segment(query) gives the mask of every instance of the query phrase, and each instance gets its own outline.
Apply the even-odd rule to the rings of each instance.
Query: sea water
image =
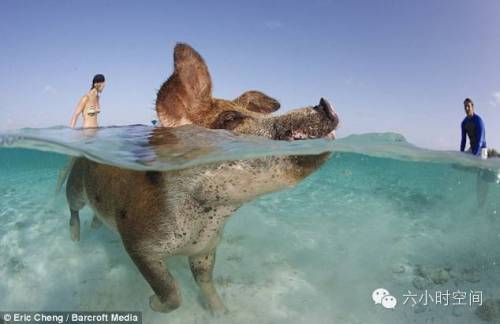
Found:
[[[59,127],[47,129],[26,129],[2,135],[0,154],[0,311],[30,310],[85,311],[141,311],[145,323],[481,323],[483,318],[495,319],[496,300],[500,297],[500,162],[493,159],[485,161],[460,153],[425,150],[407,143],[401,135],[389,133],[356,135],[334,141],[316,140],[281,142],[189,127],[165,131],[137,125],[99,129],[91,133]],[[173,170],[211,162],[274,155],[319,153],[332,150],[332,156],[323,167],[293,188],[264,196],[241,207],[228,222],[218,249],[214,275],[216,287],[230,313],[215,319],[200,304],[200,292],[192,277],[185,257],[171,257],[166,262],[178,282],[183,298],[181,308],[166,314],[151,312],[148,301],[153,292],[126,253],[118,236],[106,228],[91,230],[91,209],[82,209],[81,241],[76,243],[70,240],[68,207],[63,194],[56,195],[54,191],[60,170],[68,162],[68,155],[83,156],[102,163],[140,170]],[[372,293],[382,287],[397,300],[397,304],[375,303]]]

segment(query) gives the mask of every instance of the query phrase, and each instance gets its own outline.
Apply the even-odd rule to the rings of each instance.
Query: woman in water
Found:
[[[103,90],[105,86],[105,80],[104,75],[98,74],[93,77],[92,84],[90,91],[85,94],[81,99],[78,104],[74,114],[71,119],[71,127],[75,127],[79,116],[82,114],[83,116],[83,128],[94,128],[98,127],[97,118],[98,113],[100,113],[99,95]]]
[[[97,130],[98,125],[97,118],[98,113],[100,113],[99,94],[103,91],[105,84],[105,78],[103,74],[98,74],[93,77],[91,89],[80,100],[70,122],[72,128],[75,128],[78,118],[82,113],[83,117],[83,135],[88,138],[90,138],[94,136]],[[64,168],[60,172],[56,188],[56,194],[60,191],[76,160],[76,157],[70,157],[68,162]],[[76,240],[79,232],[79,221],[72,218],[70,221],[73,230],[71,233],[73,239]],[[97,219],[94,218],[93,225],[97,226]]]

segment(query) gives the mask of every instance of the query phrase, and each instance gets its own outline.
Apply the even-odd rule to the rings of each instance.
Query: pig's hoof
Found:
[[[79,228],[72,227],[70,228],[71,240],[75,242],[76,242],[80,241],[80,232]]]
[[[228,309],[224,306],[220,300],[213,301],[212,303],[207,302],[202,296],[198,296],[198,300],[200,304],[204,309],[208,311],[215,317],[220,317],[229,313]]]
[[[209,307],[211,315],[217,318],[221,317],[228,314],[229,313],[228,309],[223,305],[219,305],[221,306],[213,306]]]
[[[171,301],[172,302],[168,301],[164,303],[162,303],[156,295],[152,295],[150,298],[150,302],[149,303],[152,310],[158,312],[167,313],[172,311],[176,309],[180,306],[180,302],[181,301],[176,298],[172,298],[175,300]]]

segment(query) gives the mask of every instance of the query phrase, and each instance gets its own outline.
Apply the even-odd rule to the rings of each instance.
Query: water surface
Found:
[[[159,131],[146,126],[100,128],[94,135],[65,128],[25,129],[2,135],[4,145],[0,150],[0,306],[2,310],[29,309],[52,310],[134,310],[143,311],[144,323],[408,323],[483,323],[476,314],[477,304],[454,305],[451,297],[447,306],[433,302],[413,304],[411,298],[405,303],[405,294],[415,294],[417,301],[423,294],[440,292],[482,292],[482,300],[500,298],[500,198],[499,161],[493,160],[483,161],[461,153],[426,150],[407,143],[403,136],[393,133],[356,135],[334,141],[318,140],[279,142],[240,136],[224,131],[210,131],[190,127]],[[81,242],[75,244],[70,240],[68,226],[69,214],[64,195],[53,195],[60,168],[64,166],[70,155],[87,157],[99,162],[141,170],[171,170],[217,161],[286,154],[310,154],[333,150],[332,158],[318,171],[294,188],[262,197],[241,207],[226,225],[223,239],[218,249],[215,277],[217,288],[231,314],[215,320],[199,304],[199,291],[191,276],[185,257],[170,258],[167,263],[179,282],[183,297],[182,307],[169,315],[150,312],[147,299],[153,293],[124,250],[118,237],[106,228],[90,230],[91,211],[86,207],[81,214],[82,224]],[[373,303],[372,290],[385,287],[399,302],[391,311]]]

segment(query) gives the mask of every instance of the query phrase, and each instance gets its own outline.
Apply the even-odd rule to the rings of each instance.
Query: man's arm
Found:
[[[484,146],[485,148],[485,127],[483,122],[481,118],[478,118],[477,120],[476,131],[476,137],[478,140],[477,146],[475,151],[472,153],[475,155],[480,155],[481,150]]]
[[[83,111],[86,104],[88,100],[88,96],[86,95],[84,95],[81,100],[80,100],[72,117],[70,123],[72,128],[74,128],[76,125],[78,117]]]
[[[461,128],[461,141],[460,150],[462,153],[465,149],[466,141],[466,134],[463,122],[462,121]]]

